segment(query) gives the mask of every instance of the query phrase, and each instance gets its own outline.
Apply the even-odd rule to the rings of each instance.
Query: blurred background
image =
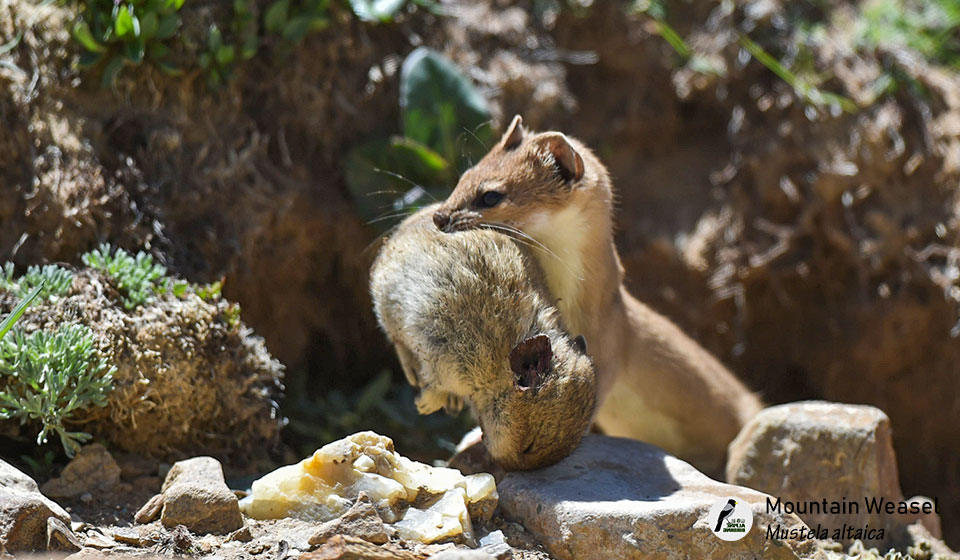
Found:
[[[278,457],[295,458],[336,437],[369,427],[396,439],[404,453],[425,460],[444,457],[470,423],[468,417],[416,416],[412,394],[372,314],[366,278],[380,238],[412,206],[446,195],[462,171],[491,147],[515,113],[533,130],[559,130],[581,139],[609,166],[618,192],[617,239],[632,293],[672,319],[722,360],[769,403],[821,399],[877,405],[891,417],[904,494],[939,497],[948,544],[960,546],[960,2],[953,0],[566,1],[562,0],[449,2],[425,0],[0,0],[0,260],[26,266],[56,262],[79,266],[81,255],[105,240],[132,251],[143,249],[172,273],[193,283],[216,282],[286,370],[280,413],[288,419]]]

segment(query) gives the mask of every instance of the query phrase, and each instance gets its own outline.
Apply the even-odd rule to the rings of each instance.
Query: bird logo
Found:
[[[707,523],[712,532],[719,538],[725,541],[735,541],[743,538],[751,529],[753,522],[753,515],[750,505],[744,501],[729,497],[723,497],[713,504],[707,515]]]
[[[724,520],[732,514],[736,508],[737,502],[736,500],[731,498],[727,502],[722,508],[718,517],[717,524],[713,530],[715,533],[720,531]]]

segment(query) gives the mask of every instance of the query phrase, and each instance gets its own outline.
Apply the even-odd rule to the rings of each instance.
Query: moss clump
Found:
[[[262,340],[241,323],[237,305],[220,298],[218,286],[196,286],[162,276],[163,268],[144,257],[102,247],[89,262],[97,267],[82,269],[73,275],[72,288],[57,298],[35,301],[20,319],[15,330],[0,342],[0,432],[20,440],[36,435],[30,425],[40,425],[39,444],[55,433],[69,455],[83,442],[92,438],[116,448],[169,461],[195,454],[208,454],[252,471],[277,441],[282,423],[275,400],[281,389],[282,366],[268,354]],[[14,291],[0,288],[0,316],[11,311],[20,300]]]

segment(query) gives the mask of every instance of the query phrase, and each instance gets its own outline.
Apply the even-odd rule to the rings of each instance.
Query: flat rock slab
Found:
[[[653,559],[814,559],[826,558],[814,540],[767,540],[767,527],[779,525],[788,530],[806,528],[796,515],[766,513],[766,494],[714,481],[691,466],[655,447],[638,441],[589,434],[575,452],[556,465],[535,471],[509,473],[498,487],[501,507],[506,517],[518,521],[539,538],[549,553],[557,558],[583,560],[618,558]],[[753,517],[752,527],[739,541],[727,542],[715,535],[709,513],[719,502],[721,506],[731,498],[748,505]]]

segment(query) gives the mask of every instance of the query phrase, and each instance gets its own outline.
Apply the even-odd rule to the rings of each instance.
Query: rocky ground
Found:
[[[457,536],[429,544],[399,538],[364,495],[338,519],[324,523],[293,518],[256,520],[243,515],[237,499],[247,492],[229,488],[219,462],[207,456],[177,462],[165,472],[145,472],[146,463],[114,459],[101,445],[86,446],[58,477],[38,488],[32,478],[0,461],[0,552],[61,551],[78,559],[120,555],[143,556],[185,555],[218,558],[423,560],[427,559],[537,559],[674,558],[801,559],[880,558],[875,549],[901,551],[884,558],[959,559],[940,539],[942,532],[938,514],[797,514],[769,507],[770,501],[839,500],[862,496],[902,501],[887,415],[872,407],[806,401],[765,410],[746,427],[732,445],[728,473],[732,485],[714,481],[683,462],[641,442],[590,434],[573,454],[550,468],[501,475],[497,485],[499,503],[492,515],[475,512],[472,544]],[[743,538],[729,543],[712,534],[711,508],[728,500],[746,504],[753,517]],[[832,532],[847,525],[864,533],[833,536]],[[808,536],[823,527],[831,534]],[[908,503],[922,503],[930,499],[914,497]]]

